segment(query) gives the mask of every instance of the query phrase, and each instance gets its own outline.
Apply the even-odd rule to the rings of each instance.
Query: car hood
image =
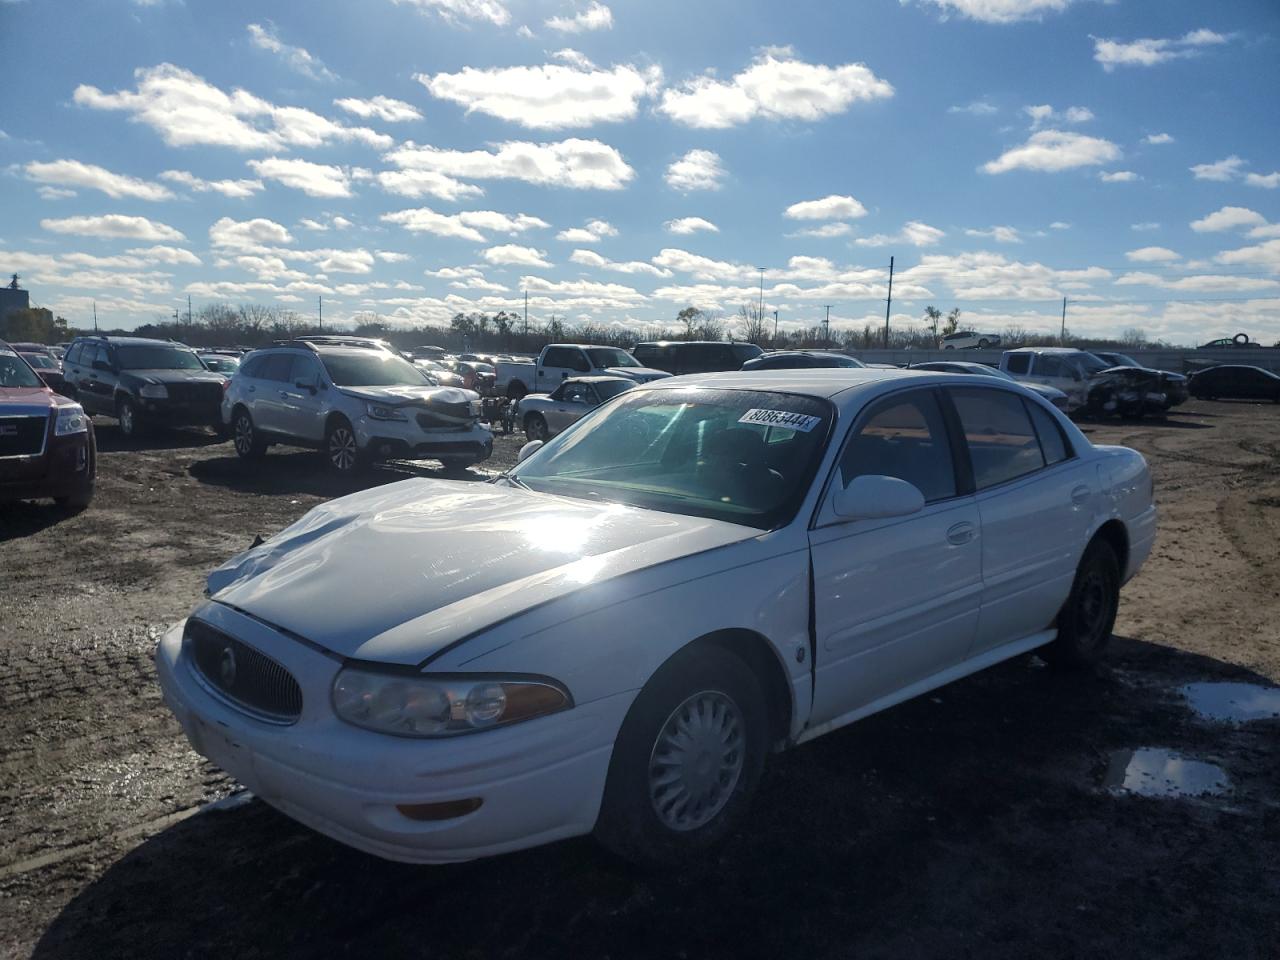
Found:
[[[1046,385],[1029,382],[1020,382],[1022,386],[1050,400],[1067,396],[1064,392],[1056,388]]]
[[[209,597],[290,631],[344,657],[415,665],[457,640],[567,594],[626,573],[754,537],[760,531],[727,522],[563,498],[498,484],[412,479],[345,497],[318,507],[274,537],[228,562],[208,576]]]
[[[48,408],[58,405],[59,401],[45,384],[38,387],[0,387],[0,413],[11,412],[10,407],[16,407],[20,405],[26,407],[43,407]]]
[[[450,405],[455,404],[465,404],[480,397],[477,393],[456,387],[424,385],[406,385],[346,387],[340,388],[341,392],[358,399],[395,405],[432,402]]]
[[[602,372],[609,375],[622,377],[642,382],[646,382],[672,376],[667,372],[645,367],[605,367]]]
[[[206,370],[166,369],[130,369],[121,371],[121,375],[133,377],[138,379],[155,383],[167,384],[174,383],[222,383],[227,379],[227,375]]]

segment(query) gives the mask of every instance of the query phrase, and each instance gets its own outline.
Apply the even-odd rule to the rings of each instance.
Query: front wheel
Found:
[[[351,475],[357,472],[361,464],[361,458],[353,428],[348,421],[342,418],[337,418],[330,425],[326,434],[325,449],[326,460],[331,470],[339,475]]]
[[[137,436],[141,428],[135,403],[127,398],[120,401],[117,408],[117,418],[121,434],[128,438]]]
[[[239,408],[233,416],[232,431],[234,446],[238,456],[247,460],[259,459],[265,454],[266,444],[257,431],[250,414],[245,408]]]
[[[717,646],[698,646],[677,653],[650,678],[627,715],[614,746],[596,836],[607,847],[626,859],[649,866],[673,866],[702,857],[728,836],[745,814],[763,769],[768,737],[767,704],[758,678],[742,660]]]
[[[983,349],[987,349],[990,345],[989,341],[983,337],[978,344],[979,348]]]
[[[541,414],[533,413],[528,416],[525,421],[525,431],[527,439],[530,441],[540,440],[545,442],[550,436],[548,424],[545,419]]]
[[[1111,635],[1118,611],[1120,582],[1120,565],[1114,549],[1105,540],[1095,539],[1088,547],[1078,567],[1071,593],[1058,615],[1058,637],[1044,648],[1045,659],[1057,664],[1070,667],[1086,666],[1098,661]]]

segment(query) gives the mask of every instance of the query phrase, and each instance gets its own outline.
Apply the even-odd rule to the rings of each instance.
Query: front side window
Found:
[[[976,488],[980,490],[1026,475],[1042,468],[1045,462],[1037,435],[1021,398],[1013,394],[998,390],[968,389],[959,388],[951,392],[970,454]]]
[[[633,356],[620,349],[610,348],[588,348],[587,352],[593,364],[597,368],[624,367],[636,367],[640,365]]]
[[[119,368],[125,370],[202,370],[206,368],[193,351],[165,345],[122,345],[115,348],[116,360]]]
[[[1036,375],[1053,378],[1072,378],[1072,371],[1061,357],[1045,353],[1038,358],[1036,369]]]
[[[328,375],[335,385],[342,387],[373,386],[416,386],[431,385],[431,381],[411,363],[390,353],[372,350],[364,353],[331,353],[323,355],[322,362]]]
[[[850,440],[840,461],[841,478],[846,487],[856,477],[866,475],[883,475],[899,478],[916,486],[928,502],[954,497],[957,492],[954,465],[945,424],[934,393],[928,390],[918,390],[884,400],[873,408]]]
[[[588,401],[588,388],[585,384],[579,383],[565,385],[561,399],[565,402],[574,403],[583,403]]]
[[[596,501],[616,502],[665,512],[707,517],[769,530],[790,521],[805,496],[827,443],[833,414],[830,404],[819,399],[769,391],[719,390],[692,387],[680,390],[632,390],[590,416],[575,429],[556,437],[513,471],[514,479],[535,490]]]
[[[1008,373],[1015,375],[1026,375],[1030,368],[1031,355],[1027,354],[1014,354],[1007,357],[1006,366]]]
[[[609,399],[636,386],[635,382],[626,380],[608,380],[597,382],[595,386],[596,391],[602,401]]]

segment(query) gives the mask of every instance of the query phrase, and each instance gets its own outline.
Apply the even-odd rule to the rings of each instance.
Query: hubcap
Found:
[[[674,710],[661,729],[650,756],[648,784],[653,809],[664,826],[677,831],[695,830],[712,821],[726,806],[740,778],[744,764],[743,720],[737,705],[726,695],[717,691],[703,691],[690,697]]]
[[[132,434],[134,425],[134,419],[132,406],[126,403],[121,407],[119,419],[120,427],[123,433],[128,434]]]
[[[1109,599],[1106,577],[1099,572],[1095,571],[1088,574],[1081,584],[1077,604],[1077,621],[1080,627],[1080,641],[1083,646],[1092,647],[1105,638],[1101,635],[1105,629],[1109,610]]]
[[[329,458],[332,465],[340,471],[345,472],[350,470],[355,466],[357,453],[355,439],[351,431],[345,427],[338,427],[331,432],[329,443]]]
[[[251,450],[253,441],[253,431],[252,424],[248,417],[243,415],[236,420],[234,444],[239,454],[246,454]]]

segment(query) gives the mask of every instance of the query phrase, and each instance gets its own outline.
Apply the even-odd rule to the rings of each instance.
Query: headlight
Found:
[[[63,406],[59,408],[55,425],[55,436],[65,436],[88,432],[88,420],[82,408],[79,404]]]
[[[144,398],[151,399],[167,399],[168,395],[167,388],[162,384],[148,384],[141,385],[139,391],[139,395]]]
[[[446,737],[519,722],[570,708],[573,704],[569,692],[552,681],[483,676],[426,678],[374,672],[356,668],[343,668],[335,678],[331,692],[333,709],[340,719],[357,726],[383,733],[413,737]]]
[[[371,402],[367,404],[367,413],[370,418],[378,420],[395,421],[402,421],[408,419],[400,409],[383,404]]]

